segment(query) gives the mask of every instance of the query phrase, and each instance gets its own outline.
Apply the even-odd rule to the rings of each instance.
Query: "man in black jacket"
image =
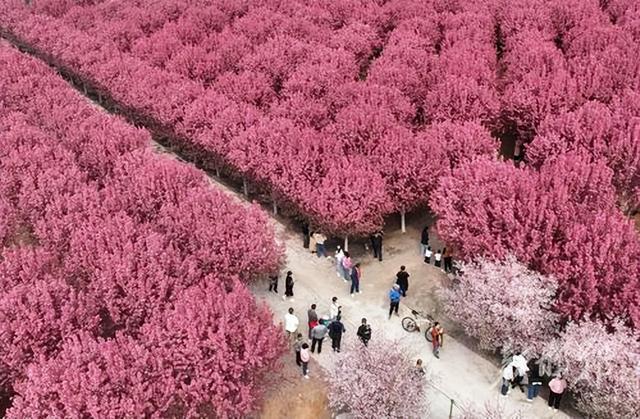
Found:
[[[363,343],[366,347],[371,337],[371,328],[369,324],[367,324],[367,322],[366,318],[362,318],[362,323],[360,327],[358,328],[357,335]]]
[[[396,278],[396,284],[398,284],[400,288],[400,291],[404,298],[405,296],[406,298],[406,293],[408,290],[408,280],[409,276],[410,276],[408,272],[406,272],[406,268],[404,265],[400,267],[400,271],[397,273]]]

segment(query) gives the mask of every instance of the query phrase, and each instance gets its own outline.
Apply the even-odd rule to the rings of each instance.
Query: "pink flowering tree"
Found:
[[[544,355],[555,363],[561,370],[577,402],[577,407],[590,417],[609,417],[628,418],[635,417],[640,410],[640,388],[637,384],[640,380],[640,335],[616,322],[612,329],[599,322],[586,321],[579,324],[569,323],[561,337],[553,341],[545,348]]]
[[[555,334],[559,316],[552,311],[557,284],[555,280],[533,271],[517,261],[514,256],[508,255],[504,261],[494,261],[483,259],[461,265],[461,272],[450,287],[442,289],[440,293],[446,313],[460,324],[468,335],[476,338],[481,348],[492,351],[499,350],[506,354],[518,348],[539,354],[547,340]]]
[[[349,411],[354,418],[361,419],[373,417],[395,418],[424,417],[429,408],[426,402],[426,391],[430,376],[417,372],[411,359],[393,343],[381,338],[375,338],[365,347],[359,342],[349,341],[349,348],[341,354],[335,366],[328,370],[329,392],[330,407],[339,411]]]

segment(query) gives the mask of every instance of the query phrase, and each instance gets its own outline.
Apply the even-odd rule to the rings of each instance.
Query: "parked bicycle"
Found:
[[[411,309],[412,316],[407,316],[402,319],[402,327],[408,332],[420,331],[424,330],[424,334],[427,341],[432,342],[431,330],[435,321],[435,320],[430,314]]]

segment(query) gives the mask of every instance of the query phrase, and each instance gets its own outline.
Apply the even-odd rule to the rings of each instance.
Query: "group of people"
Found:
[[[434,266],[442,270],[447,273],[453,272],[453,253],[450,248],[445,247],[442,249],[437,249],[434,254],[429,242],[429,227],[425,226],[422,232],[420,242],[421,254],[424,258],[424,263],[431,264],[432,256],[434,260]]]
[[[285,315],[285,329],[289,343],[293,342],[296,364],[302,368],[302,373],[304,378],[309,378],[309,370],[308,366],[311,353],[321,353],[324,340],[328,336],[330,339],[333,352],[339,353],[341,349],[342,336],[346,331],[342,318],[342,308],[338,303],[337,297],[333,297],[331,302],[329,314],[319,317],[317,313],[317,305],[313,303],[307,311],[307,323],[308,329],[306,339],[300,331],[300,322],[298,318],[294,313],[294,309],[290,307]],[[365,347],[371,338],[372,330],[366,318],[362,318],[361,323],[357,331],[357,336]]]
[[[527,401],[531,403],[538,396],[543,383],[542,377],[546,374],[542,370],[542,363],[538,360],[532,360],[528,362],[521,352],[516,352],[512,358],[507,363],[502,372],[502,378],[501,393],[503,397],[507,397],[513,388],[518,387],[524,393],[526,387]],[[548,383],[549,391],[548,408],[556,411],[559,409],[560,401],[567,387],[567,383],[561,374],[555,374]]]

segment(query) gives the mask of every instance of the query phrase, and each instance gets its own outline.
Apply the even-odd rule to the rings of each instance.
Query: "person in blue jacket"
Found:
[[[398,315],[399,304],[401,296],[400,290],[400,286],[398,284],[394,284],[392,289],[389,292],[390,306],[389,313],[389,317],[390,319],[392,314],[395,310],[395,314]]]

